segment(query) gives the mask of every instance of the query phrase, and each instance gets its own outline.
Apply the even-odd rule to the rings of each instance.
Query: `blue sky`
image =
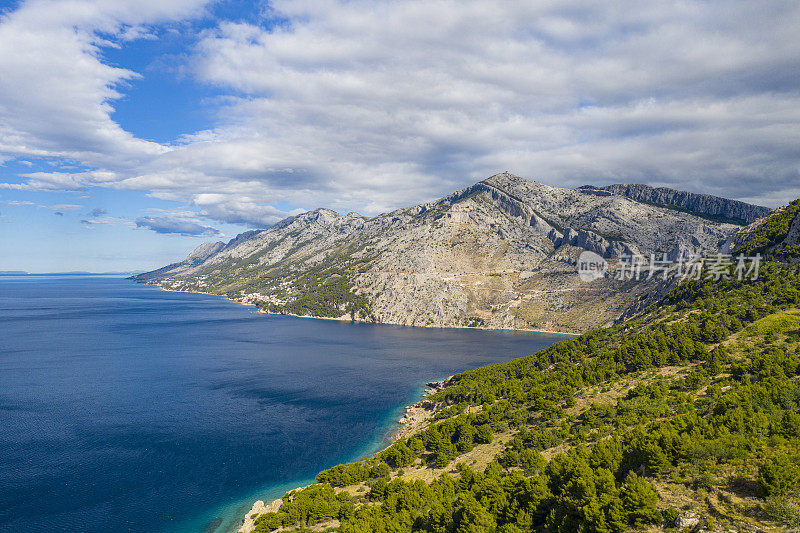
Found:
[[[163,220],[165,214],[183,210],[185,203],[149,197],[146,191],[130,191],[94,187],[76,191],[0,191],[0,270],[25,270],[33,272],[74,271],[123,271],[153,268],[182,258],[201,242],[216,239],[225,240],[249,228],[239,224],[227,224],[222,221],[202,221],[193,216],[178,218],[218,232],[206,232],[196,236],[169,231],[157,232],[135,221]],[[149,28],[156,37],[133,40],[121,46],[98,46],[101,62],[131,70],[142,75],[121,85],[121,98],[114,100],[111,119],[136,137],[168,145],[184,134],[206,129],[213,125],[218,107],[214,100],[231,93],[210,85],[196,83],[185,72],[185,53],[197,42],[198,34],[222,19],[239,21],[258,20],[263,24],[263,6],[253,2],[226,2],[212,4],[192,17]],[[67,158],[18,157],[9,159],[0,169],[0,180],[9,183],[25,183],[24,174],[68,168],[91,169]],[[1,4],[4,12],[12,13],[22,2]],[[197,232],[197,228],[189,226],[190,232]]]
[[[30,0],[0,4],[0,271],[121,271],[151,269],[181,258],[203,241],[228,239],[247,229],[267,226],[288,215],[318,207],[372,214],[429,200],[503,170],[558,186],[636,182],[709,193],[776,207],[800,196],[800,34],[800,7],[794,2],[713,1],[651,4],[631,1],[602,5],[589,1],[525,3],[432,0],[420,1],[301,0],[266,2],[187,0]]]

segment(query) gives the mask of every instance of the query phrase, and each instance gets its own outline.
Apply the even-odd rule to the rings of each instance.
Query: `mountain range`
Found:
[[[166,289],[220,294],[239,302],[253,304],[268,312],[418,326],[529,329],[578,333],[613,324],[659,298],[675,284],[674,279],[617,279],[610,274],[588,283],[579,278],[576,265],[581,252],[592,251],[612,265],[632,256],[679,258],[686,255],[730,250],[748,227],[752,230],[771,209],[713,196],[640,185],[583,186],[576,189],[553,187],[503,172],[435,201],[371,217],[320,209],[290,217],[269,228],[240,234],[229,242],[204,243],[182,261],[134,277],[137,281],[157,284]]]

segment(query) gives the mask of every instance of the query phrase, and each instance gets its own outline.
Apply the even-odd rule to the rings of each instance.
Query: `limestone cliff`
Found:
[[[651,203],[662,206],[682,209],[698,215],[741,224],[749,224],[767,215],[771,211],[768,207],[758,206],[735,200],[727,199],[705,194],[700,194],[666,188],[655,188],[641,184],[616,184],[603,187],[584,186],[579,189],[586,192],[597,191],[602,191],[627,197],[639,201]]]

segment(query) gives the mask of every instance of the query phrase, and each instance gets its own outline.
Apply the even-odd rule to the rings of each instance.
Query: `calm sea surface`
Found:
[[[168,292],[115,277],[85,276],[0,276],[0,532],[227,532],[235,528],[254,500],[279,497],[285,490],[311,481],[318,470],[373,453],[383,446],[404,405],[417,400],[426,381],[442,378],[457,372],[535,352],[565,337],[535,333],[429,329],[347,323],[265,315],[218,297]]]

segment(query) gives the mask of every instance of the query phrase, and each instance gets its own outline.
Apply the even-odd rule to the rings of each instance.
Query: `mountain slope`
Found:
[[[755,222],[733,236],[731,243],[734,253],[749,255],[760,254],[778,260],[787,260],[791,262],[799,262],[800,248],[800,199],[778,209],[771,216]]]
[[[447,380],[442,388],[419,405],[429,411],[425,422],[373,458],[331,467],[317,475],[318,484],[294,492],[251,516],[244,531],[339,531],[346,533],[385,531],[517,533],[521,532],[724,531],[798,531],[800,517],[800,266],[768,261],[758,279],[703,279],[686,281],[631,321],[561,342],[528,357],[464,372]],[[760,239],[757,234],[742,244],[751,248]],[[778,212],[767,225],[782,221]]]
[[[141,281],[158,283],[166,289],[209,292],[257,305],[268,312],[315,316],[342,317],[396,324],[451,327],[470,326],[579,332],[606,325],[664,293],[671,284],[654,280],[633,282],[605,277],[586,284],[577,277],[576,260],[581,251],[592,250],[613,263],[630,254],[668,253],[673,258],[682,252],[716,251],[740,226],[712,220],[692,213],[640,202],[619,194],[557,188],[502,173],[433,202],[369,218],[353,213],[342,215],[323,208],[286,219],[269,229],[242,235],[206,256],[207,248],[184,261],[137,277]]]

